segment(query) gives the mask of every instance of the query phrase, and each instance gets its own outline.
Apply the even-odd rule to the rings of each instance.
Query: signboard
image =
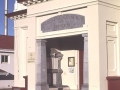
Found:
[[[69,67],[68,69],[69,73],[74,73],[74,67]]]
[[[68,67],[74,67],[75,65],[75,57],[68,57]]]
[[[34,63],[35,61],[35,52],[29,52],[28,55],[28,63]]]

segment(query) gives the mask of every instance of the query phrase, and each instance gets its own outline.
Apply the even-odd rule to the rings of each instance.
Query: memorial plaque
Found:
[[[85,23],[85,17],[81,15],[73,14],[66,14],[62,15],[59,15],[51,18],[45,21],[41,24],[41,30],[44,32],[56,31],[61,30],[70,29],[83,27],[83,26]]]
[[[68,67],[74,67],[75,65],[75,57],[68,57]]]
[[[28,63],[34,63],[35,61],[35,52],[29,52],[28,55]]]

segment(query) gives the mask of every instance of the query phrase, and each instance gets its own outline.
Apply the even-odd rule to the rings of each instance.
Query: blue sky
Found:
[[[4,7],[5,3],[4,5],[5,1],[6,0],[0,0],[1,1],[0,4],[0,34],[4,34],[4,9],[5,5]],[[13,20],[9,19],[8,20],[8,35],[12,35],[13,37],[14,33],[14,28],[13,30],[14,25]],[[14,9],[14,4],[15,0],[8,0],[8,12],[12,12]]]

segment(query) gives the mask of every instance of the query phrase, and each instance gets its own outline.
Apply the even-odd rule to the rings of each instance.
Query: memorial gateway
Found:
[[[14,7],[14,12],[9,13],[5,15],[15,21],[14,22],[15,52],[14,75],[15,79],[14,83],[13,90],[120,90],[120,29],[120,0],[16,0]]]

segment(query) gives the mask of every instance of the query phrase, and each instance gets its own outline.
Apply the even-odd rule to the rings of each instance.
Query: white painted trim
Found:
[[[49,38],[62,37],[68,36],[77,35],[85,33],[88,33],[88,29],[86,28],[75,28],[73,29],[69,29],[65,30],[55,31],[43,33],[41,32],[40,36],[37,36],[36,40],[37,39],[45,39]]]
[[[117,35],[116,34],[117,38],[117,73],[119,77],[120,75],[120,58],[119,60],[120,56],[120,40],[119,42],[120,38],[120,34],[118,33],[120,33],[119,28],[119,24],[117,23],[115,27],[116,27],[116,31]]]
[[[77,4],[65,7],[58,8],[56,9],[43,11],[41,12],[37,12],[33,14],[27,14],[27,18],[30,18],[36,16],[36,17],[40,17],[48,14],[58,12],[56,13],[61,12],[68,10],[77,8],[81,8],[81,9],[87,6],[95,5],[98,4],[98,1],[94,0],[93,1],[87,2],[82,2],[80,3],[79,1],[80,4],[75,5]]]
[[[112,4],[113,3],[109,3],[104,1],[99,1],[98,4],[101,5],[112,8],[120,10],[120,6]]]
[[[120,8],[120,6],[119,6],[109,3],[101,1],[91,0],[93,1],[89,0],[89,1],[84,2],[86,1],[80,1],[79,4],[75,5],[77,4],[74,4],[70,6],[59,8],[51,10],[44,11],[40,12],[42,11],[32,14],[28,14],[27,17],[28,18],[30,18],[34,16],[38,17],[51,13],[57,12],[61,12],[65,10],[70,10],[71,9],[83,7],[88,6],[97,5],[95,4],[103,5],[109,7],[114,8],[119,10]]]
[[[0,49],[0,52],[7,52],[10,53],[8,52],[12,53],[10,52],[14,53],[14,50],[12,49]]]
[[[76,54],[77,60],[77,84],[78,82],[77,89],[79,90],[80,88],[79,89],[80,85],[80,67],[79,69],[80,65],[79,63],[80,61],[80,55],[79,54],[80,50],[77,50],[77,56]]]
[[[78,82],[79,79],[78,78],[78,68],[79,70],[78,65],[79,61],[78,63],[79,60],[78,55],[78,50],[76,50],[74,51],[75,57],[75,69],[74,67],[75,75],[75,85],[76,85],[80,84]],[[77,88],[78,90],[78,87]]]

